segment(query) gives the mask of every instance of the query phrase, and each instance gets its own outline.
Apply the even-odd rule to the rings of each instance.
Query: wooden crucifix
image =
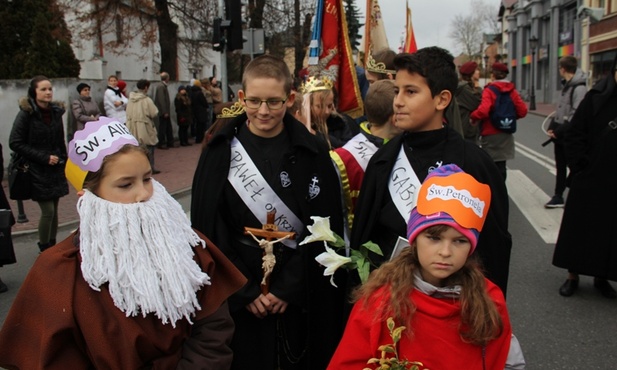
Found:
[[[245,234],[251,235],[263,251],[262,264],[262,269],[264,274],[261,283],[261,291],[264,296],[269,293],[269,278],[276,262],[276,261],[273,251],[273,245],[276,243],[286,239],[294,239],[297,233],[293,232],[284,232],[278,231],[278,226],[274,223],[276,211],[267,212],[267,220],[261,229],[256,228],[244,227]],[[259,240],[257,237],[264,238]]]

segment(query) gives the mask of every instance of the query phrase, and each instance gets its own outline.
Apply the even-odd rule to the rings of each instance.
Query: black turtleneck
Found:
[[[427,176],[431,167],[438,167],[443,164],[445,151],[448,139],[448,128],[444,127],[436,130],[417,132],[406,132],[404,138],[406,146],[409,151],[406,152],[412,166],[418,177],[421,181]]]

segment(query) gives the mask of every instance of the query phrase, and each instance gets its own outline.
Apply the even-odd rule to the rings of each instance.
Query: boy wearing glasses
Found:
[[[193,183],[191,213],[192,225],[212,239],[248,279],[248,283],[229,300],[231,314],[237,326],[231,345],[234,352],[233,369],[312,369],[325,368],[337,345],[343,330],[344,287],[333,288],[314,259],[324,248],[320,245],[297,245],[306,235],[311,216],[330,217],[331,229],[342,235],[343,228],[339,181],[325,146],[286,110],[294,101],[291,75],[286,64],[276,57],[265,55],[255,59],[246,67],[238,96],[246,111],[225,126],[210,140],[200,158]],[[280,236],[272,237],[275,265],[269,276],[269,284],[264,284],[263,251],[259,245],[268,245],[263,237],[245,234],[245,227],[261,229],[273,223],[281,233],[295,233],[295,239],[278,240]],[[276,211],[273,222],[266,219],[269,211]]]

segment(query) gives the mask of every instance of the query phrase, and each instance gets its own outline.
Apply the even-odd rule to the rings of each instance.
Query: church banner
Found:
[[[338,93],[338,110],[355,118],[362,115],[364,109],[355,68],[352,57],[352,53],[347,23],[343,6],[343,0],[317,0],[317,12],[313,22],[312,38],[309,47],[309,76],[325,76],[336,82],[334,85]]]
[[[384,49],[389,49],[389,45],[385,29],[385,27],[380,6],[378,0],[367,0],[367,4],[366,7],[367,11],[365,24],[364,47],[364,56],[365,64],[368,57],[369,53],[378,51]]]

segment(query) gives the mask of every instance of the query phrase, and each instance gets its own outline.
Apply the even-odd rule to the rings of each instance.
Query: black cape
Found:
[[[193,182],[191,217],[193,227],[210,237],[250,281],[229,299],[231,313],[236,323],[236,332],[232,346],[234,353],[234,369],[274,369],[276,354],[301,357],[300,363],[292,369],[325,369],[341,337],[344,326],[344,298],[346,275],[334,277],[339,289],[330,285],[329,278],[323,276],[324,269],[313,258],[324,251],[323,243],[313,243],[292,249],[276,244],[277,266],[271,276],[270,292],[289,303],[287,313],[259,319],[248,313],[245,306],[258,297],[261,278],[261,251],[253,239],[242,235],[242,227],[246,226],[258,228],[262,226],[236,194],[227,180],[231,153],[230,142],[237,135],[251,156],[250,147],[243,139],[247,116],[243,114],[225,126],[211,139],[200,158]],[[312,225],[311,216],[330,217],[331,229],[343,236],[343,222],[341,192],[337,175],[326,147],[301,124],[287,113],[283,121],[286,128],[281,135],[288,135],[287,151],[282,154],[280,164],[272,176],[265,175],[255,157],[254,162],[272,187],[305,225]],[[276,348],[277,338],[284,330],[291,354]],[[315,177],[319,179],[320,193],[312,199],[308,194],[309,185]],[[291,186],[283,188],[279,179],[280,170],[285,171],[291,181]],[[306,227],[296,239],[301,242],[308,234]],[[263,150],[269,149],[265,143]]]
[[[617,88],[613,74],[609,75],[588,92],[573,116],[570,127],[565,134],[566,157],[571,171],[571,184],[553,257],[553,265],[581,274],[617,281],[617,235],[614,231],[617,217],[614,211],[617,201],[617,173],[613,170],[617,161],[617,130],[609,129],[607,124],[612,120],[617,121]]]

